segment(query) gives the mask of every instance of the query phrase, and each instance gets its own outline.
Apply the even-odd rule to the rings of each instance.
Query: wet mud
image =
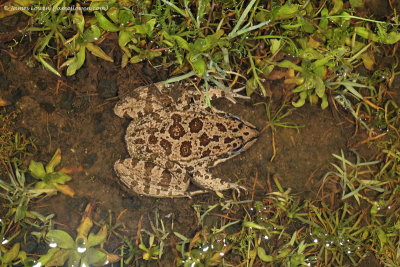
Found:
[[[119,99],[119,93],[125,92],[147,83],[165,78],[166,74],[152,70],[146,64],[132,65],[122,69],[115,65],[97,60],[90,56],[84,66],[74,77],[58,78],[38,65],[31,68],[26,60],[12,59],[6,52],[0,52],[1,65],[4,71],[0,71],[0,94],[12,104],[2,109],[1,112],[19,111],[17,130],[34,138],[38,149],[34,159],[38,161],[48,161],[57,148],[62,149],[62,166],[81,170],[70,175],[74,178],[69,184],[76,191],[76,196],[72,198],[60,194],[54,197],[36,203],[36,209],[44,214],[55,213],[57,228],[73,232],[77,227],[86,204],[94,200],[98,201],[97,218],[107,218],[109,211],[123,223],[129,231],[127,235],[136,236],[139,221],[144,218],[142,227],[149,229],[149,219],[157,209],[165,222],[174,222],[174,231],[190,236],[199,228],[192,204],[216,203],[219,197],[213,192],[188,199],[161,199],[138,196],[128,191],[119,181],[113,170],[115,160],[128,157],[124,136],[129,120],[118,118],[113,112],[113,107]],[[240,100],[236,105],[226,100],[217,100],[213,105],[252,123],[260,129],[265,128],[256,143],[248,150],[236,157],[217,166],[213,170],[214,175],[230,181],[236,181],[250,189],[240,195],[241,199],[255,198],[260,199],[265,197],[272,177],[277,177],[284,188],[290,188],[297,194],[302,194],[306,197],[314,197],[319,186],[323,174],[330,169],[330,164],[333,160],[332,153],[338,154],[341,150],[348,151],[354,132],[353,125],[342,118],[351,117],[342,111],[331,109],[321,110],[319,106],[306,106],[293,110],[291,115],[284,120],[300,127],[296,129],[280,127],[270,127],[266,115],[264,105],[255,104],[266,100],[256,95],[248,100]],[[271,92],[282,90],[278,85]],[[226,197],[231,197],[232,192],[225,192]],[[199,189],[192,185],[189,190]]]

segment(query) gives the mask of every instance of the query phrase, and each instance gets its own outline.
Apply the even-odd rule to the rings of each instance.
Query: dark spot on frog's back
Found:
[[[196,118],[192,119],[189,123],[190,132],[195,133],[197,133],[201,131],[203,127],[203,123],[200,118]]]
[[[141,138],[138,138],[134,140],[134,143],[137,144],[144,144],[145,142],[145,140]]]
[[[167,156],[171,154],[171,152],[172,144],[168,141],[166,139],[162,139],[160,142],[160,146],[165,150],[165,153]]]
[[[207,146],[210,142],[211,141],[207,134],[205,133],[204,133],[200,136],[199,140],[200,138],[200,145],[203,146]]]
[[[176,140],[180,139],[181,137],[185,135],[186,132],[185,131],[181,124],[174,122],[174,124],[170,126],[169,130],[168,131],[171,137]]]
[[[230,143],[234,140],[234,138],[226,137],[224,140],[224,142],[225,144]]]
[[[158,140],[157,137],[153,136],[155,135],[150,135],[148,139],[148,142],[151,144],[156,144]]]
[[[180,147],[180,155],[183,157],[187,157],[191,155],[192,153],[191,148],[192,150],[192,146],[190,141],[186,141],[182,142],[182,143]]]
[[[172,175],[171,174],[168,170],[164,170],[161,175],[161,180],[158,185],[168,187],[168,186],[170,183],[172,179]]]
[[[228,131],[227,130],[225,126],[221,123],[217,123],[216,125],[219,131],[224,132]]]
[[[181,117],[181,116],[177,114],[173,114],[171,117],[174,121],[174,125],[176,122],[180,122],[182,118]]]
[[[202,157],[205,157],[210,155],[211,154],[211,150],[209,149],[207,150],[202,153]]]

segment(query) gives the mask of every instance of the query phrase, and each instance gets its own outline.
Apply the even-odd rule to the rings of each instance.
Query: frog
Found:
[[[125,140],[128,152],[130,157],[115,161],[114,169],[121,182],[131,191],[139,195],[162,198],[185,197],[191,197],[195,195],[212,191],[218,192],[230,189],[246,191],[245,187],[213,176],[210,169],[221,163],[242,153],[252,146],[260,134],[259,130],[252,124],[230,113],[217,109],[209,103],[211,99],[226,98],[236,103],[236,99],[243,96],[234,91],[227,92],[218,87],[209,87],[205,91],[195,86],[156,83],[149,86],[143,86],[136,88],[131,96],[123,97],[114,107],[114,112],[118,117],[131,119],[126,131]],[[201,188],[201,190],[187,191],[191,182]],[[174,96],[173,92],[181,92],[178,96]]]

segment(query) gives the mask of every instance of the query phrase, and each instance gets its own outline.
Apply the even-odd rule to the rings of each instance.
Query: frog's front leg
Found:
[[[165,164],[171,166],[161,166],[150,161],[138,160],[131,158],[120,160],[115,163],[114,168],[120,179],[129,189],[140,195],[144,195],[154,197],[190,197],[190,194],[186,192],[190,181],[184,169],[177,164],[167,163]]]
[[[221,191],[231,189],[239,190],[241,189],[246,191],[247,189],[246,188],[235,183],[226,182],[219,178],[212,177],[211,173],[205,168],[200,167],[195,169],[192,174],[193,174],[192,181],[197,185],[205,189],[207,189],[213,191]]]
[[[162,84],[156,83],[148,86],[144,86],[134,89],[133,96],[131,97],[126,97],[116,104],[114,108],[114,113],[121,118],[125,117],[129,117],[135,119],[140,118],[149,114],[157,111],[162,109],[167,106],[171,105],[173,101],[171,97],[166,94],[166,90]]]

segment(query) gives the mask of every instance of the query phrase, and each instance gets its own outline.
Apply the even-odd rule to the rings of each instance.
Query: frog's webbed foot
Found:
[[[248,190],[244,187],[235,183],[227,182],[219,178],[215,178],[205,169],[198,169],[193,172],[193,174],[192,181],[199,186],[206,189],[213,191],[222,191],[226,190],[233,189],[240,193],[240,189],[241,190],[247,191]]]

